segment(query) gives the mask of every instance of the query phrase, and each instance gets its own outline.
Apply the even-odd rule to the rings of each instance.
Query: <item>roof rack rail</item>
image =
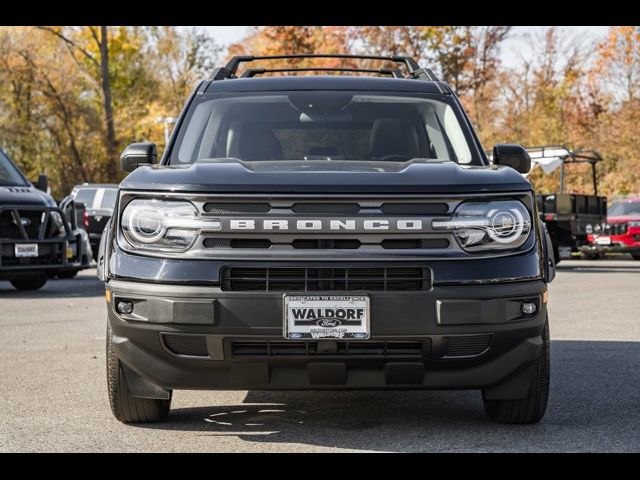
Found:
[[[217,80],[237,78],[236,74],[241,63],[263,60],[297,59],[314,58],[336,58],[386,61],[401,64],[407,69],[408,74],[408,78],[419,79],[433,81],[438,81],[437,76],[429,68],[421,68],[412,57],[398,56],[355,55],[347,54],[290,54],[292,55],[242,56],[233,56],[226,65],[215,69],[210,76],[208,80]],[[365,71],[367,69],[350,69],[353,70],[361,70]],[[333,71],[341,71],[338,69],[330,69]],[[279,71],[276,69],[269,71]]]
[[[394,78],[404,78],[401,71],[398,69],[374,69],[352,68],[311,67],[310,67],[308,68],[277,68],[273,69],[261,68],[253,68],[245,70],[239,78],[249,78],[267,73],[278,72],[305,72],[309,71],[314,72],[345,72],[366,73],[370,73],[391,76]]]

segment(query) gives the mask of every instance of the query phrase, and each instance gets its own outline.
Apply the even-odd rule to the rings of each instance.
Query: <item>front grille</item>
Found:
[[[604,235],[623,235],[627,233],[628,228],[628,224],[625,222],[619,222],[617,223],[609,223],[605,224],[604,229]]]
[[[353,291],[357,290],[372,291],[417,291],[431,289],[430,270],[425,268],[407,268],[403,267],[383,268],[287,268],[283,267],[261,268],[226,267],[222,269],[221,282],[223,291],[327,291]]]
[[[492,336],[489,334],[485,334],[481,335],[468,335],[450,336],[446,338],[447,342],[446,357],[461,357],[476,356],[485,352],[490,346]]]
[[[236,357],[262,357],[285,356],[317,356],[326,355],[349,356],[421,357],[428,351],[422,341],[397,341],[375,342],[347,341],[336,341],[336,350],[319,350],[319,343],[313,342],[265,341],[261,342],[251,341],[233,341],[232,346],[232,354]]]
[[[61,233],[63,227],[59,220],[56,222],[52,215],[47,213],[46,209],[33,209],[9,208],[0,211],[0,238],[12,240],[36,240],[49,239]],[[42,222],[46,222],[45,226]]]
[[[439,238],[435,239],[387,239],[382,241],[381,244],[382,248],[387,249],[443,249],[449,247],[449,240],[445,238]]]
[[[13,239],[23,239],[21,232],[12,215],[12,211],[5,210],[5,211],[0,212],[0,238]]]
[[[168,350],[177,355],[200,357],[209,357],[206,340],[206,337],[201,335],[169,334],[165,334],[161,336]]]
[[[232,249],[236,248],[253,249],[266,249],[271,248],[272,242],[267,239],[227,239],[207,238],[203,241],[203,245],[205,248],[218,249]]]
[[[238,203],[226,202],[209,202],[204,204],[203,209],[206,213],[223,215],[226,214],[235,214],[266,213],[271,210],[271,205],[268,203],[244,203],[236,202]]]
[[[296,239],[291,244],[294,249],[359,249],[362,243],[356,239]]]
[[[335,251],[342,259],[369,254],[381,256],[392,255],[407,256],[413,253],[454,256],[463,254],[451,233],[432,228],[433,219],[447,218],[460,201],[459,197],[450,199],[409,196],[337,196],[329,195],[325,197],[276,195],[267,197],[235,196],[206,197],[201,201],[193,200],[203,217],[213,217],[220,222],[220,228],[205,230],[189,252],[194,256],[230,258],[242,255],[246,258],[260,258],[268,249],[270,258],[303,258],[314,250]]]

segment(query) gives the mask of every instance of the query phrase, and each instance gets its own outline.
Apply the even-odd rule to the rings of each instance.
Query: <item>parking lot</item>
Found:
[[[484,413],[479,391],[438,392],[175,392],[171,412],[165,423],[141,426],[126,426],[113,419],[106,394],[105,371],[105,307],[102,287],[93,270],[83,271],[76,279],[50,281],[40,292],[17,292],[6,282],[0,282],[0,451],[204,451],[208,452],[357,451],[422,452],[463,451],[640,451],[640,262],[628,260],[584,261],[562,261],[555,281],[550,286],[550,314],[552,345],[552,380],[548,411],[541,423],[531,426],[504,426],[490,422]]]

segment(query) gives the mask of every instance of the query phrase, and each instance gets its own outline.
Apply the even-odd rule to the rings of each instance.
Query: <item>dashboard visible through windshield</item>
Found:
[[[481,165],[482,162],[474,151],[470,134],[459,112],[451,105],[433,96],[409,96],[398,93],[327,91],[293,91],[289,92],[263,92],[238,95],[210,95],[194,101],[185,119],[185,123],[170,154],[169,163],[173,165],[189,164],[202,160],[235,158],[244,161],[284,161],[343,160],[403,162],[419,159]]]

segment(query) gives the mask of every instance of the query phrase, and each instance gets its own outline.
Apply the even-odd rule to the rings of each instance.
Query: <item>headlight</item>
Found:
[[[520,201],[472,202],[461,203],[450,220],[434,220],[432,224],[433,228],[439,230],[452,230],[458,242],[464,250],[471,252],[477,251],[514,249],[522,246],[529,236],[531,229],[531,220],[528,210]]]
[[[131,246],[137,249],[163,251],[184,251],[191,247],[197,237],[200,226],[197,221],[198,211],[190,202],[172,201],[148,200],[137,199],[130,202],[125,209],[122,216],[121,226],[124,237]]]
[[[593,229],[593,225],[591,224],[587,224],[585,227],[585,233],[588,234],[592,234],[594,230]]]

